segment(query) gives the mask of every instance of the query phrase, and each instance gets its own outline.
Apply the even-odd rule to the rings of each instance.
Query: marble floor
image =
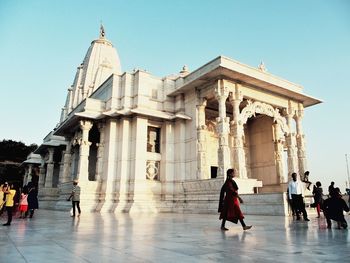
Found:
[[[39,262],[138,262],[282,262],[318,262],[349,262],[350,250],[350,236],[348,230],[326,229],[324,217],[317,219],[315,214],[309,214],[311,222],[295,221],[290,217],[268,216],[246,216],[246,223],[254,225],[251,230],[245,231],[238,225],[227,223],[228,231],[224,232],[220,231],[220,222],[217,215],[195,214],[112,214],[84,213],[79,217],[72,219],[68,212],[43,210],[37,210],[33,219],[14,219],[12,226],[0,226],[0,263]],[[6,222],[3,215],[0,223]],[[345,219],[350,220],[348,214]]]

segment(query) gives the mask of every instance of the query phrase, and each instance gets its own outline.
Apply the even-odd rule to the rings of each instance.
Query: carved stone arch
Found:
[[[269,116],[273,118],[273,122],[275,122],[279,124],[283,133],[288,135],[290,131],[285,118],[280,114],[279,109],[274,109],[271,105],[257,101],[256,101],[252,103],[249,99],[247,105],[241,112],[240,115],[240,120],[242,124],[246,124],[247,120],[251,117],[254,117],[256,113],[265,115]]]

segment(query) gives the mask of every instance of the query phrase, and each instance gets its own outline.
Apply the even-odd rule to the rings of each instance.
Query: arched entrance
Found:
[[[285,148],[285,136],[290,132],[285,118],[280,115],[279,110],[272,107],[271,105],[259,102],[254,102],[246,101],[247,105],[241,110],[240,119],[244,128],[244,148],[246,159],[247,178],[256,179],[263,182],[263,185],[277,185],[285,182],[285,156],[284,152]]]

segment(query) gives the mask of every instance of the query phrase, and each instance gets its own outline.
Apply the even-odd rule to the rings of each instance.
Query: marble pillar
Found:
[[[42,153],[41,155],[41,164],[39,168],[39,183],[38,181],[39,188],[44,187],[45,181],[45,157]]]
[[[295,172],[297,173],[298,171],[297,148],[296,150],[296,137],[294,132],[293,131],[293,127],[292,122],[294,114],[294,111],[290,106],[286,111],[287,124],[289,128],[289,134],[287,134],[286,139],[287,150],[288,158],[287,156],[288,170],[288,176],[290,179],[291,174]],[[299,175],[298,173],[298,177],[300,178]]]
[[[229,119],[226,116],[226,100],[229,94],[228,88],[224,86],[223,80],[218,80],[217,85],[214,91],[215,92],[215,96],[218,101],[219,107],[219,117],[216,118],[217,124],[217,132],[219,136],[218,160],[218,177],[225,178],[226,171],[231,167],[230,162],[230,152],[228,144]]]
[[[72,111],[73,105],[73,88],[71,87],[69,88],[68,89],[68,97],[69,95],[68,104],[68,108],[67,115]]]
[[[115,206],[117,199],[118,190],[117,185],[118,175],[117,157],[118,149],[117,145],[118,141],[118,123],[116,119],[111,119],[106,122],[105,131],[106,135],[104,138],[104,142],[106,147],[104,147],[104,156],[107,156],[103,160],[103,170],[105,171],[103,181],[100,191],[104,193],[104,197],[102,195],[102,200],[104,199],[104,203],[101,208],[97,208],[104,212],[114,212]]]
[[[284,175],[283,153],[284,151],[284,142],[285,142],[283,133],[281,133],[281,128],[279,124],[274,122],[273,126],[274,142],[274,152],[275,160],[277,183],[284,183],[288,180]]]
[[[65,151],[62,151],[61,154],[61,158],[59,172],[58,184],[61,184],[63,181],[64,167],[64,163]]]
[[[29,181],[30,182],[32,180],[32,176],[33,164],[28,164],[28,166],[25,172],[24,178],[23,181],[23,186],[27,185]]]
[[[304,112],[304,110],[303,106],[300,102],[298,105],[298,110],[295,115],[296,127],[297,133],[296,131],[296,136],[297,152],[299,173],[302,178],[304,174],[307,169],[306,155],[305,150],[305,136],[303,132],[302,125],[302,120]]]
[[[205,114],[205,108],[207,104],[207,100],[204,98],[199,98],[198,101],[198,105],[196,106],[197,110],[197,116],[198,120],[197,129],[197,179],[209,179],[208,173],[208,169],[206,153],[207,149],[206,148],[206,135]]]
[[[80,123],[80,127],[82,131],[82,136],[80,144],[79,153],[79,159],[78,168],[77,179],[81,182],[87,182],[88,180],[88,170],[89,164],[88,166],[89,158],[89,151],[91,143],[91,142],[88,141],[89,133],[90,129],[92,128],[93,124],[91,121],[85,120],[81,120]]]
[[[104,149],[105,141],[105,123],[101,122],[102,123],[98,123],[98,128],[100,135],[100,140],[98,144],[97,154],[96,173],[96,181],[100,182],[102,180],[103,166]]]
[[[233,119],[230,126],[231,135],[233,139],[232,148],[232,164],[238,178],[247,179],[246,158],[244,148],[244,129],[243,124],[240,119],[240,110],[239,106],[243,99],[242,93],[241,93],[239,84],[235,84],[235,88],[234,92],[231,92],[229,98],[232,105],[233,111]]]
[[[64,158],[63,169],[63,173],[61,183],[64,183],[69,181],[72,179],[71,174],[71,166],[72,160],[71,149],[72,143],[70,140],[66,146],[66,150],[63,152]]]
[[[175,124],[175,158],[175,171],[174,180],[180,182],[185,180],[186,170],[185,164],[186,160],[186,146],[185,142],[186,138],[185,136],[186,132],[186,124],[185,120],[180,119],[176,119]]]
[[[175,126],[174,122],[166,121],[162,124],[161,137],[163,137],[161,145],[162,149],[162,152],[160,164],[160,177],[159,179],[161,183],[161,195],[163,199],[168,200],[172,198],[174,190],[174,185],[173,183],[175,175],[174,172],[175,163],[174,165],[175,154],[174,150],[175,130]]]
[[[129,187],[130,178],[130,174],[129,170],[130,168],[129,155],[131,135],[131,120],[128,118],[121,118],[119,121],[119,126],[117,129],[118,134],[116,144],[119,147],[116,147],[116,153],[117,155],[115,167],[116,173],[116,182],[117,188],[115,189],[116,193],[114,198],[119,202],[115,210],[119,212],[124,212],[129,210],[129,193],[130,185]],[[109,145],[105,140],[107,148]],[[110,133],[105,133],[110,135]],[[107,155],[105,159],[103,160],[107,159]],[[109,143],[113,143],[113,141]],[[108,158],[110,157],[108,154]]]
[[[49,155],[47,163],[47,168],[45,180],[45,188],[52,188],[53,186],[53,182],[54,164],[53,158],[54,154],[54,150],[56,149],[50,147],[49,149],[48,147],[48,153]]]

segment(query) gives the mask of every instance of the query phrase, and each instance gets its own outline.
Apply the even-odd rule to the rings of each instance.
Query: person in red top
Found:
[[[220,196],[219,207],[218,211],[220,215],[219,219],[222,219],[221,230],[227,231],[228,230],[225,226],[226,220],[237,224],[239,220],[244,230],[248,230],[253,226],[247,226],[244,221],[244,216],[240,209],[239,202],[243,203],[242,199],[238,196],[238,187],[236,183],[233,179],[235,175],[233,169],[227,169],[227,178],[224,184],[221,189]]]
[[[23,218],[24,220],[25,216],[25,215],[28,209],[28,199],[27,201],[28,195],[26,189],[24,189],[24,190],[21,194],[19,208],[20,213],[20,217],[18,218]]]

